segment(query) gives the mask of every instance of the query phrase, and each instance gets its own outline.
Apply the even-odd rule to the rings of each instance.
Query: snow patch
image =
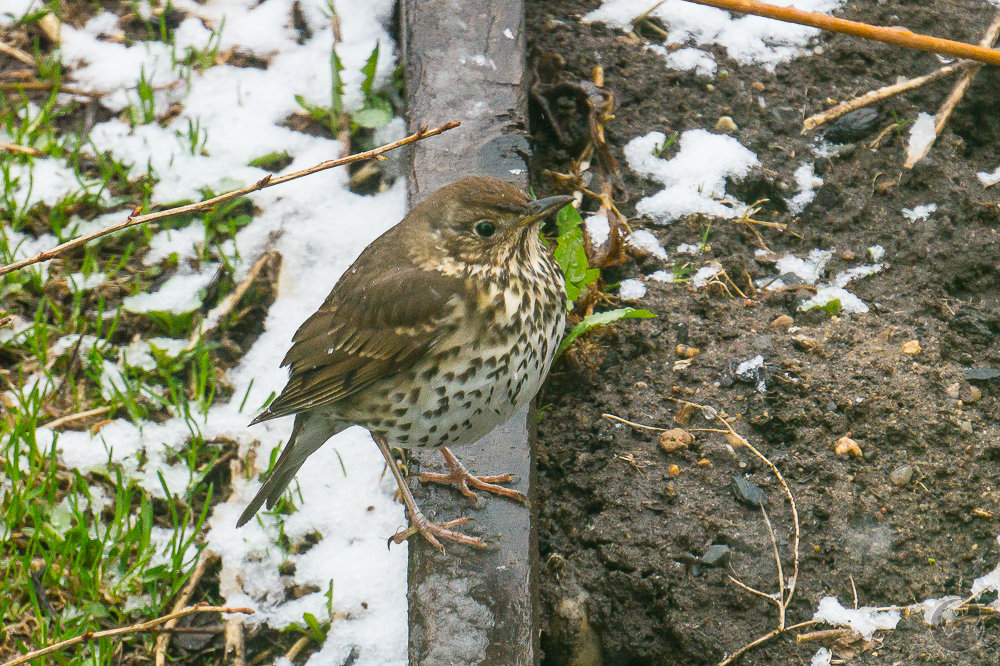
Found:
[[[802,211],[815,197],[816,193],[816,189],[823,185],[824,181],[821,177],[816,176],[813,163],[805,163],[798,168],[793,174],[800,191],[789,202],[789,209],[792,214],[796,215]]]
[[[923,153],[927,148],[936,138],[934,116],[924,112],[920,112],[910,128],[907,153],[910,155],[918,155]]]
[[[860,634],[867,640],[871,640],[876,630],[890,630],[895,628],[900,619],[900,614],[897,610],[879,611],[870,607],[864,607],[856,609],[850,609],[843,607],[835,597],[825,597],[820,600],[817,611],[812,620],[824,622],[837,626],[845,626]]]
[[[632,140],[623,148],[627,162],[634,171],[659,182],[665,186],[663,190],[638,202],[636,209],[639,214],[649,216],[658,222],[663,223],[697,213],[726,218],[738,217],[748,206],[725,193],[726,178],[739,179],[747,175],[752,167],[759,164],[757,156],[732,137],[712,133],[702,129],[682,132],[677,139],[678,151],[671,159],[661,159],[653,152],[667,140],[662,132],[652,132]]]
[[[931,203],[929,204],[915,206],[913,209],[907,208],[903,208],[902,213],[911,223],[917,221],[926,219],[937,210],[937,203]]]
[[[635,279],[626,279],[621,282],[619,290],[619,296],[624,300],[638,300],[645,296],[646,292],[646,286],[641,280]]]

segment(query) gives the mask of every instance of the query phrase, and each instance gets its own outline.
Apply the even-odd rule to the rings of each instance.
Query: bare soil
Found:
[[[601,416],[607,413],[652,426],[674,428],[680,399],[713,406],[781,469],[795,498],[801,527],[800,574],[788,624],[810,620],[820,598],[829,595],[863,606],[905,605],[948,595],[968,596],[970,584],[1000,562],[999,380],[967,382],[969,368],[1000,368],[1000,188],[984,188],[974,172],[994,169],[1000,160],[1000,75],[984,67],[929,156],[912,171],[902,171],[907,131],[890,130],[875,149],[869,146],[879,130],[937,109],[955,81],[948,79],[881,103],[876,131],[835,158],[813,158],[801,120],[839,100],[940,67],[936,56],[838,35],[822,34],[823,55],[797,59],[771,72],[714,55],[729,77],[709,80],[668,69],[662,58],[615,30],[578,19],[599,4],[596,0],[529,1],[528,32],[534,49],[563,56],[569,73],[586,81],[599,63],[619,108],[605,129],[621,169],[630,224],[653,231],[672,258],[679,243],[698,243],[709,220],[693,219],[662,226],[634,217],[634,204],[661,188],[629,171],[620,150],[629,140],[653,130],[712,129],[720,115],[734,118],[737,138],[758,156],[763,167],[729,189],[748,202],[771,199],[756,218],[788,224],[789,232],[760,230],[770,251],[803,255],[813,248],[835,250],[829,273],[869,262],[867,247],[882,244],[889,269],[849,286],[872,311],[840,316],[796,311],[804,292],[736,294],[651,281],[640,305],[657,313],[657,319],[622,322],[559,362],[544,392],[538,438],[540,486],[539,518],[544,664],[714,664],[777,625],[776,606],[730,582],[728,574],[770,594],[778,587],[771,541],[760,511],[735,499],[733,477],[747,478],[768,494],[767,508],[787,578],[792,568],[792,524],[789,506],[774,475],[743,447],[730,450],[723,435],[699,431],[689,449],[667,454],[657,446],[657,432],[633,428]],[[782,635],[744,655],[742,664],[807,664],[823,644],[852,664],[1000,664],[1000,625],[994,616],[971,617],[946,628],[927,626],[920,615],[904,616],[895,631],[878,633],[873,641],[796,643],[795,634],[830,628],[822,624]],[[997,9],[984,1],[881,3],[847,2],[840,16],[977,43]],[[745,293],[748,281],[775,273],[755,260],[756,238],[742,225],[715,219],[701,263],[716,258]],[[536,192],[552,189],[542,169],[566,172],[570,156],[535,108],[532,120]],[[793,170],[812,159],[824,183],[813,202],[795,219],[784,202],[797,192]],[[608,282],[672,267],[655,258],[636,257],[605,275]],[[766,392],[734,376],[734,366],[761,353],[765,359]],[[729,546],[731,568],[700,563],[711,545]],[[688,369],[674,369],[678,342],[701,349]],[[900,210],[933,202],[939,207],[928,219],[909,222]],[[847,434],[859,443],[862,457],[835,454],[834,442]],[[769,326],[780,315],[790,315],[800,330],[789,333]],[[911,480],[897,487],[889,475],[904,465],[914,469]],[[688,429],[720,427],[695,414]],[[796,334],[816,340],[811,350],[792,340]],[[919,354],[904,354],[903,343],[918,340]]]

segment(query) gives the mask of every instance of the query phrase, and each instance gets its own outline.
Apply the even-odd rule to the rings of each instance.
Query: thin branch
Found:
[[[910,169],[928,154],[950,117],[957,105],[963,98],[982,65],[976,64],[965,70],[940,108],[935,116],[934,136],[922,148],[920,152],[907,155],[904,165],[904,169]],[[999,9],[991,24],[980,42],[980,46],[991,47],[1000,35],[1000,11]]]
[[[772,524],[764,507],[763,501],[760,501],[759,506],[767,527],[771,541],[777,569],[777,574],[779,581],[779,590],[777,595],[779,612],[779,623],[778,628],[783,629],[785,625],[786,604],[784,590],[785,590],[783,573],[780,555],[776,541],[776,539]]]
[[[815,620],[810,620],[804,622],[789,626],[784,629],[775,629],[770,632],[747,644],[719,663],[718,666],[727,666],[735,662],[744,654],[750,650],[769,641],[783,633],[792,631],[801,628],[819,623]]]
[[[978,61],[994,65],[1000,65],[1000,50],[913,33],[905,28],[887,28],[838,18],[814,12],[809,12],[790,7],[783,7],[752,0],[686,0],[694,3],[746,14],[750,14],[856,36],[914,49]]]
[[[35,60],[31,55],[20,49],[0,41],[0,53],[4,53],[24,63],[33,67],[36,66]]]
[[[104,414],[111,410],[111,406],[104,406],[76,413],[57,418],[52,421],[38,426],[41,428],[50,429],[54,429],[72,422]]]
[[[172,612],[176,613],[186,606],[208,568],[218,557],[214,552],[202,549],[199,559],[190,577],[176,600]],[[166,666],[166,652],[171,636],[171,630],[175,629],[180,618],[176,617],[167,621],[163,627],[163,633],[157,636],[154,649],[154,656],[155,666]]]
[[[372,159],[380,159],[383,154],[403,146],[444,132],[459,126],[460,122],[452,121],[430,130],[425,126],[412,135],[374,149],[342,158],[326,161],[309,168],[279,177],[266,176],[256,183],[197,203],[181,206],[143,215],[138,215],[140,208],[136,208],[123,222],[84,236],[78,237],[31,257],[0,267],[0,276],[34,264],[50,260],[54,257],[83,245],[93,240],[137,225],[180,214],[209,210],[217,204],[295,179],[335,167]]]
[[[187,350],[193,349],[201,338],[217,326],[224,316],[228,314],[237,305],[267,262],[278,255],[274,252],[265,252],[254,264],[240,284],[203,318],[198,327],[191,335],[188,341]]]
[[[604,413],[603,412],[602,417],[617,421],[624,424],[637,428],[660,432],[664,432],[666,429],[658,427],[650,426],[630,421],[612,414]]]
[[[970,60],[944,66],[928,74],[879,88],[849,100],[844,101],[825,111],[813,115],[803,121],[804,131],[812,130],[847,113],[903,92],[918,88],[927,84],[938,80],[958,71],[965,70],[973,64]]]
[[[144,622],[123,627],[95,632],[88,632],[43,648],[26,653],[6,662],[1,666],[16,666],[59,650],[91,640],[147,631],[173,619],[196,613],[206,613],[211,612],[253,614],[253,609],[238,607],[212,606],[202,603]]]
[[[0,142],[0,151],[5,151],[33,156],[38,156],[42,155],[42,152],[34,148],[4,142]]]

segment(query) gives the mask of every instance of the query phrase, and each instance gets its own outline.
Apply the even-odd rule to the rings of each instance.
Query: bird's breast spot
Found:
[[[509,320],[517,313],[520,305],[520,300],[517,295],[510,290],[504,290],[504,301],[507,318]]]

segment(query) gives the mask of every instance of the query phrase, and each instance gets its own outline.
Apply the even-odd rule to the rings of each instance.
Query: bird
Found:
[[[367,429],[392,471],[411,522],[388,540],[398,544],[418,533],[441,551],[440,538],[483,548],[485,541],[453,529],[472,520],[466,517],[439,524],[430,522],[418,507],[389,449],[439,448],[450,471],[445,474],[420,474],[419,481],[453,484],[466,496],[476,497],[475,489],[525,503],[524,494],[500,484],[512,482],[513,475],[474,476],[448,448],[477,441],[533,400],[547,374],[564,332],[567,302],[563,274],[541,234],[542,223],[552,213],[572,202],[572,196],[558,195],[534,200],[513,184],[491,177],[470,176],[439,188],[416,206],[399,222],[370,244],[336,283],[323,305],[300,326],[281,365],[290,367],[287,385],[250,425],[294,414],[292,433],[267,478],[236,524],[245,525],[265,503],[271,509],[307,458],[335,434],[355,424]]]

